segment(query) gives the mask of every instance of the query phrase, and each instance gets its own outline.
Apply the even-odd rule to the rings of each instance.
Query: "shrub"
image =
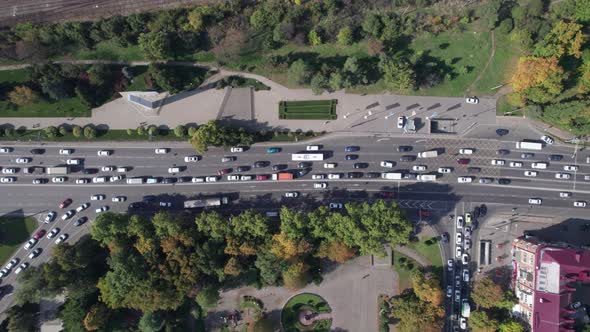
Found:
[[[151,136],[157,136],[159,133],[159,129],[154,125],[152,125],[148,127],[148,134]]]
[[[4,131],[4,135],[7,136],[14,136],[15,132],[16,131],[12,128],[5,128]]]
[[[192,137],[195,133],[196,133],[197,129],[196,127],[189,127],[188,130],[188,135]]]
[[[126,130],[128,136],[129,134],[129,136],[133,135],[134,131],[130,128]]]
[[[89,139],[91,139],[95,138],[97,133],[95,128],[90,125],[88,125],[84,127],[84,136]]]
[[[137,134],[141,136],[145,134],[145,128],[143,126],[139,126],[137,129]]]
[[[81,137],[83,132],[81,127],[77,125],[76,125],[72,128],[72,132],[73,136],[77,138]]]
[[[352,31],[350,27],[343,27],[339,32],[337,36],[338,45],[339,44],[344,46],[352,44],[353,40],[353,36]]]
[[[69,133],[69,129],[66,126],[62,125],[63,126],[59,126],[58,130],[60,134],[60,135],[65,136]]]
[[[34,91],[30,88],[25,86],[17,86],[14,90],[8,93],[8,97],[11,103],[20,106],[28,105],[37,102],[39,99],[39,94]]]
[[[50,126],[44,129],[45,133],[48,138],[54,138],[57,136],[58,130],[55,126]]]
[[[185,126],[181,125],[177,125],[174,130],[174,134],[178,137],[184,137],[186,134],[186,130]]]

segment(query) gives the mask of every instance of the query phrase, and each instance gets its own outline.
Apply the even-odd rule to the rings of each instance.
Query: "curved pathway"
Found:
[[[407,247],[401,246],[396,246],[394,250],[398,252],[411,258],[423,267],[432,265],[428,259],[427,259],[422,255],[416,251]]]

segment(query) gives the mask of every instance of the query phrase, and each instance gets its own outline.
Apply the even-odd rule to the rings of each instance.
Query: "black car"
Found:
[[[95,174],[99,172],[99,170],[95,168],[86,168],[88,169],[84,169],[83,172],[85,174]]]
[[[367,174],[366,172],[366,177],[369,178],[379,178],[381,177],[381,173],[375,172],[368,172]]]
[[[496,132],[497,135],[502,136],[507,135],[509,132],[509,130],[505,129],[497,129]]]
[[[358,155],[354,154],[349,154],[345,156],[345,160],[354,160],[358,159]]]
[[[37,155],[39,154],[43,154],[45,153],[45,149],[33,149],[29,151],[31,152],[29,153]]]
[[[481,168],[477,167],[468,167],[467,169],[468,173],[477,173],[481,172]]]
[[[412,146],[398,146],[397,149],[398,152],[408,152],[412,150]]]
[[[310,172],[311,169],[309,168],[307,168],[305,169],[298,170],[297,173],[296,171],[297,177],[302,177],[306,175],[306,174]]]
[[[186,177],[179,177],[178,180],[179,183],[185,183],[190,182],[192,181],[192,177],[184,176]]]
[[[265,161],[257,161],[253,164],[253,168],[260,168],[267,167],[270,163],[271,162]]]
[[[298,168],[307,168],[312,167],[313,164],[310,162],[299,162],[297,165]]]
[[[411,162],[416,160],[416,156],[412,155],[403,155],[405,156],[401,156],[400,159],[401,162]]]
[[[507,185],[511,183],[511,180],[510,179],[502,178],[500,179],[498,179],[497,182],[498,184]]]
[[[521,156],[522,159],[530,159],[534,158],[534,153],[522,153]]]
[[[245,172],[250,170],[250,166],[240,166],[236,167],[236,172]],[[274,167],[279,165],[274,165],[273,168],[273,170],[275,170]]]
[[[413,173],[405,172],[407,173],[403,173],[403,179],[415,179],[417,178],[417,174]]]
[[[551,161],[559,161],[563,159],[563,156],[561,155],[550,155],[548,159]]]
[[[168,178],[163,178],[162,183],[166,184],[170,184],[175,183],[177,182],[177,178],[171,177],[166,177]]]
[[[487,206],[484,204],[483,203],[480,207],[480,216],[483,217],[487,214]]]
[[[475,206],[477,207],[474,208],[473,217],[475,218],[479,218],[480,216],[480,207]]]
[[[368,163],[354,163],[353,166],[354,169],[360,169],[367,168],[369,166]]]
[[[156,199],[156,197],[152,195],[148,195],[143,197],[143,202],[148,203],[154,202]]]
[[[359,151],[360,149],[360,147],[358,146],[349,146],[345,147],[345,152],[352,152]]]
[[[273,165],[272,168],[273,171],[278,171],[283,170],[288,168],[288,166],[284,164],[276,164],[278,165]]]
[[[82,217],[78,219],[74,222],[74,226],[79,226],[85,223],[88,219],[87,217]]]
[[[361,178],[363,177],[363,173],[361,172],[348,172],[347,174],[347,178],[351,179],[356,178]]]
[[[448,232],[444,232],[441,236],[443,243],[448,243],[449,239],[449,234]]]
[[[511,152],[509,150],[505,149],[499,149],[501,150],[497,150],[496,154],[499,155],[507,155]]]

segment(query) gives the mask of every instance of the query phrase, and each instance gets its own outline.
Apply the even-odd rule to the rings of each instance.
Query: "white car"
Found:
[[[3,168],[2,171],[3,174],[14,174],[18,171],[17,170],[16,168],[12,168],[8,167],[9,168]]]
[[[32,183],[35,184],[43,184],[45,179],[36,178],[38,179],[33,179]]]
[[[461,245],[463,242],[463,237],[461,232],[457,232],[456,235],[456,243],[457,245]]]
[[[68,238],[68,234],[64,234],[66,233],[63,234],[56,239],[54,243],[57,245],[58,245],[63,242]]]
[[[44,220],[44,223],[48,223],[52,222],[55,218],[57,214],[55,213],[57,212],[52,211],[48,213]]]
[[[460,317],[459,320],[459,327],[461,330],[465,330],[467,329],[467,325],[466,318],[464,317]]]
[[[491,161],[491,165],[494,165],[501,166],[505,165],[505,160],[497,159],[492,159]]]
[[[462,229],[464,225],[464,220],[463,216],[459,215],[458,217],[457,215],[456,221],[456,225],[457,229]]]
[[[91,196],[91,200],[94,201],[102,200],[106,199],[106,196],[103,194],[96,194]]]
[[[587,204],[585,201],[575,201],[573,205],[575,206],[573,207],[585,208]]]
[[[458,177],[457,179],[458,183],[470,183],[474,180],[473,179],[472,177],[462,176],[463,177]]]
[[[299,193],[297,192],[287,192],[286,194],[285,192],[285,197],[288,198],[295,198],[299,196]]]
[[[203,177],[193,177],[191,181],[193,183],[198,183],[205,182],[205,178]]]
[[[571,178],[571,174],[567,173],[556,173],[555,176],[556,179],[569,179]]]
[[[66,177],[53,177],[52,180],[53,183],[62,183],[66,181]]]
[[[542,199],[538,198],[529,198],[528,203],[532,205],[541,205],[542,203]]]
[[[34,238],[32,238],[25,244],[24,249],[27,250],[28,250],[35,246],[37,244],[38,240]]]
[[[551,137],[546,135],[542,135],[544,136],[541,136],[541,140],[548,144],[548,145],[552,145],[554,143],[554,139]]]
[[[438,168],[438,170],[439,173],[445,173],[443,174],[450,173],[452,172],[452,168],[446,167],[442,167]]]
[[[244,150],[244,148],[242,147],[231,147],[230,150],[230,152],[234,153],[235,152],[240,153],[238,152],[243,152]]]
[[[249,181],[253,180],[253,176],[249,175],[243,175],[240,177],[240,181]]]
[[[525,171],[524,174],[527,177],[537,177],[538,173],[535,171]]]
[[[464,244],[464,249],[467,250],[471,249],[471,240],[469,239],[465,239]]]
[[[454,261],[451,259],[450,258],[447,262],[447,268],[449,272],[452,272],[453,270],[454,265]]]
[[[86,202],[88,203],[85,203],[76,208],[76,212],[81,212],[88,208],[90,205],[90,203]]]
[[[110,172],[115,171],[116,166],[105,166],[101,167],[101,169],[103,172]]]
[[[323,189],[327,188],[328,184],[324,182],[320,183],[314,183],[314,189]]]
[[[99,157],[104,156],[110,156],[111,152],[110,150],[100,150],[96,152]]]
[[[30,163],[32,159],[31,158],[23,157],[19,157],[21,158],[17,158],[16,161],[17,164],[25,164]]]
[[[567,198],[571,197],[571,192],[560,192],[559,195],[560,198]]]
[[[320,150],[320,146],[318,145],[308,145],[310,146],[306,146],[306,151],[318,151]]]
[[[70,210],[66,212],[61,218],[62,220],[66,220],[72,217],[76,212],[75,210]]]
[[[461,256],[463,252],[462,253],[462,248],[459,246],[457,246],[456,249],[456,258],[461,258]]]
[[[15,274],[18,274],[27,268],[28,268],[29,264],[28,262],[26,262],[22,263],[15,271]]]
[[[0,177],[0,183],[10,183],[14,182],[14,179],[16,178],[10,177]]]
[[[73,149],[60,149],[59,152],[60,155],[69,155],[73,153]]]
[[[463,269],[462,273],[464,282],[469,282],[470,277],[469,272],[469,270],[467,269]]]
[[[116,202],[123,202],[127,200],[126,196],[114,196],[116,197],[112,197],[112,202],[118,203]]]
[[[13,151],[13,148],[9,147],[1,147],[0,149],[0,153],[9,153]]]
[[[173,173],[177,173],[181,171],[179,167],[172,167],[168,168],[168,173],[172,174]]]
[[[574,165],[564,165],[563,168],[565,171],[576,171],[578,170],[578,166]]]
[[[477,97],[474,96],[466,98],[466,103],[471,104],[477,104],[479,103],[479,99]]]
[[[459,150],[459,154],[466,155],[470,155],[474,153],[475,151],[474,149],[470,148],[462,148]]]
[[[337,167],[337,163],[324,163],[324,168],[333,168]]]
[[[81,163],[81,159],[67,159],[66,162],[67,165],[80,165]]]
[[[123,179],[123,176],[122,175],[118,175],[116,176],[112,176],[109,178],[109,182],[115,182],[119,181]]]
[[[397,128],[401,129],[402,128],[404,127],[405,121],[405,116],[400,116],[399,118],[398,116],[397,123]]]
[[[168,148],[158,148],[156,149],[155,150],[155,154],[166,154],[170,151],[169,150]]]
[[[90,182],[89,179],[83,178],[79,178],[81,179],[76,179],[75,182],[77,184],[86,184]]]
[[[536,169],[546,169],[548,165],[547,163],[541,162],[535,162],[531,164],[531,168]]]
[[[312,179],[317,180],[325,179],[326,177],[326,175],[324,174],[313,174],[312,177]]]
[[[228,181],[239,181],[240,179],[240,175],[228,175],[227,178]]]
[[[217,182],[219,178],[216,176],[208,176],[205,178],[206,182]]]
[[[329,174],[328,175],[328,179],[340,179],[341,177],[341,175],[337,173],[331,173]]]
[[[415,165],[411,168],[415,171],[425,171],[427,170],[427,166],[425,165]]]
[[[509,165],[511,167],[516,168],[520,168],[524,165],[523,164],[522,162],[510,162]]]
[[[108,211],[109,209],[109,207],[107,206],[103,206],[101,207],[96,209],[95,211],[97,214],[103,212]]]
[[[389,168],[393,168],[394,166],[394,164],[390,161],[381,161],[380,166],[382,167]]]
[[[463,253],[462,257],[461,255],[462,263],[464,265],[468,265],[469,263],[469,255],[467,253]]]
[[[5,267],[6,270],[10,270],[18,264],[20,260],[19,258],[15,258],[11,260]]]
[[[341,209],[343,208],[343,204],[341,203],[329,203],[329,208],[332,209]]]
[[[200,157],[196,155],[192,155],[194,156],[185,156],[184,159],[185,162],[198,162],[200,159]]]
[[[118,166],[120,167],[117,167],[116,171],[119,173],[125,173],[129,171],[130,169],[130,167],[122,166]]]
[[[55,237],[60,231],[60,228],[53,228],[46,236],[47,239],[51,239]]]

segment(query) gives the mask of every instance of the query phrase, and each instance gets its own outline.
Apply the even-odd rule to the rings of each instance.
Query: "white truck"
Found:
[[[144,178],[139,177],[135,177],[133,178],[127,178],[126,181],[127,184],[143,184],[145,180],[144,179]]]
[[[516,147],[517,149],[536,150],[542,150],[543,146],[543,144],[538,142],[533,142],[521,141],[516,143]]]
[[[223,204],[228,204],[228,200],[229,201],[227,197],[215,197],[217,198],[213,198],[185,201],[184,204],[184,208],[195,208],[214,207],[219,206]]]
[[[433,174],[421,174],[416,178],[420,181],[425,182],[433,182],[437,180],[437,176]]]
[[[49,175],[65,175],[69,174],[69,167],[65,166],[57,166],[55,167],[47,167],[46,169],[46,173]]]
[[[324,160],[324,154],[322,153],[298,153],[296,154],[292,154],[292,161],[320,161]]]
[[[383,179],[396,180],[401,180],[403,177],[403,173],[397,172],[385,172],[381,174],[381,176]]]
[[[425,151],[418,153],[418,158],[433,158],[438,156],[438,151],[436,150],[428,150],[430,151]]]

